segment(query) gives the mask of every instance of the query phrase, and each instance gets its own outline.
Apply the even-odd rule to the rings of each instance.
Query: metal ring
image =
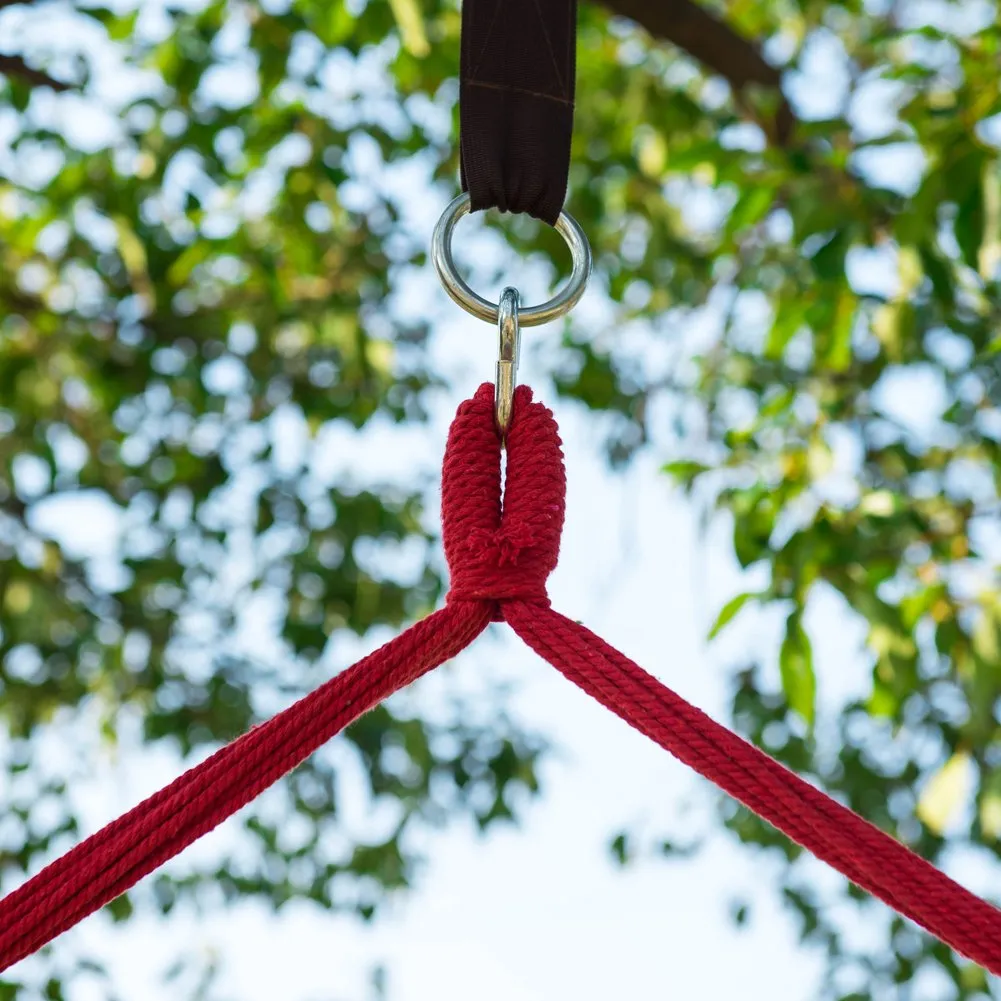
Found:
[[[431,258],[441,283],[450,297],[472,315],[491,323],[498,323],[500,306],[481,297],[473,291],[457,272],[451,250],[452,231],[459,219],[470,211],[470,198],[467,192],[458,196],[446,207],[433,232],[431,244]],[[583,295],[591,272],[592,262],[590,246],[582,228],[568,213],[562,211],[555,226],[568,245],[572,258],[572,273],[565,287],[549,300],[539,305],[521,308],[518,312],[519,324],[524,327],[542,324],[557,318],[571,309]]]

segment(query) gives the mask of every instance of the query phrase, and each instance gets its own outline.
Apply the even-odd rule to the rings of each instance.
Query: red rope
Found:
[[[853,881],[993,973],[1001,975],[1001,911],[981,900],[900,844],[680,698],[599,637],[550,609],[544,583],[557,562],[565,505],[565,474],[557,428],[550,412],[519,387],[508,437],[506,485],[501,505],[500,443],[493,424],[493,387],[487,384],[460,408],[450,432],[443,467],[442,513],[444,544],[451,575],[449,604],[280,714],[228,745],[46,868],[0,902],[0,970],[7,968],[121,893],[247,803],[364,711],[465,648],[491,621],[505,620],[529,646],[602,704]]]
[[[341,729],[394,692],[462,650],[486,627],[491,615],[483,604],[468,603],[434,613],[263,725],[254,728],[79,845],[0,901],[0,969],[6,969],[120,894],[252,800]]]
[[[586,628],[549,609],[540,609],[523,602],[511,602],[504,607],[505,619],[528,645],[577,685],[616,714],[845,876],[965,955],[996,973],[1001,972],[1001,911],[971,893],[903,845],[782,766],[772,758],[705,715]]]

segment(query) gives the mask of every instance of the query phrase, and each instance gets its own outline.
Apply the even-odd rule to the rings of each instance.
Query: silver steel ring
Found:
[[[431,243],[431,258],[439,278],[448,295],[459,305],[474,316],[491,323],[499,323],[499,306],[483,298],[473,291],[457,272],[451,249],[452,230],[459,219],[470,211],[470,199],[468,193],[462,193],[447,206],[435,227]],[[572,271],[569,281],[555,296],[540,305],[518,308],[518,320],[521,327],[543,324],[559,317],[571,309],[583,295],[591,272],[592,261],[589,243],[580,225],[567,212],[561,212],[555,226],[568,245],[572,259]]]

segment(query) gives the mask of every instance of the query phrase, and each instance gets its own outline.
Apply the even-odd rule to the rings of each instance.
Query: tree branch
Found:
[[[57,92],[62,92],[72,89],[72,85],[68,83],[54,79],[44,72],[28,66],[22,58],[18,56],[0,54],[0,74],[18,78],[33,86],[46,86]],[[1,7],[4,0],[0,0]]]
[[[692,0],[602,0],[604,6],[614,13],[634,21],[656,38],[672,43],[728,81],[738,99],[749,86],[756,85],[779,90],[780,102],[770,138],[782,146],[788,141],[795,122],[793,111],[780,91],[781,72],[764,59],[756,46]]]

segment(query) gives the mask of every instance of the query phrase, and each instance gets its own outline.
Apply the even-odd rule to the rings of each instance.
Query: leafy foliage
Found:
[[[0,17],[29,62],[81,87],[58,96],[13,75],[6,82],[0,167],[0,709],[11,738],[1,747],[23,846],[0,860],[8,882],[66,843],[76,821],[65,791],[74,774],[36,775],[32,749],[84,716],[99,718],[109,741],[139,717],[145,740],[187,753],[242,731],[278,699],[315,684],[329,636],[393,626],[428,609],[440,592],[416,490],[398,483],[337,480],[318,461],[335,430],[421,420],[435,377],[426,369],[426,320],[396,310],[393,291],[425,258],[397,191],[407,181],[453,187],[458,8],[440,1],[211,3],[161,11],[77,8],[79,51],[55,53],[38,25],[45,14],[11,6]],[[733,95],[689,58],[592,5],[581,9],[577,122],[569,207],[588,231],[614,317],[607,327],[571,324],[555,357],[557,389],[601,415],[612,463],[625,463],[672,414],[677,440],[665,472],[731,522],[735,559],[766,583],[722,609],[712,634],[774,609],[787,624],[770,663],[736,673],[732,716],[749,737],[933,861],[967,848],[997,867],[1001,833],[1001,591],[996,527],[1001,487],[1001,101],[996,3],[745,0],[725,5],[725,18],[783,67],[798,121],[784,144],[772,143],[776,94]],[[367,717],[349,734],[373,796],[399,801],[399,822],[388,841],[365,845],[338,826],[335,761],[321,754],[289,782],[274,817],[252,811],[245,824],[262,864],[250,875],[228,865],[155,886],[162,909],[210,884],[280,903],[297,896],[370,914],[382,892],[411,879],[406,825],[469,810],[484,824],[510,815],[514,788],[533,789],[538,742],[501,720],[479,728],[428,721],[387,708]],[[992,991],[984,976],[908,926],[877,913],[849,886],[837,891],[874,922],[869,942],[847,936],[792,845],[727,800],[720,820],[736,839],[783,861],[782,897],[831,967],[818,996],[875,999],[931,974],[948,978],[950,998],[982,998]],[[812,658],[808,610],[823,593],[866,625],[872,687],[845,707],[826,704]],[[44,510],[62,499],[99,501],[121,527],[110,555],[81,556],[45,529]],[[540,253],[565,269],[557,237],[529,223],[504,230],[515,251]],[[278,656],[261,660],[240,647],[241,630],[263,615],[278,625]],[[310,833],[292,850],[278,833],[289,813],[304,819]],[[41,792],[64,808],[55,827],[31,821]],[[298,428],[307,458],[289,457],[278,426]],[[621,862],[637,853],[623,834],[611,846]],[[318,850],[330,830],[343,842],[335,858]],[[415,552],[409,574],[388,571],[402,552]]]

